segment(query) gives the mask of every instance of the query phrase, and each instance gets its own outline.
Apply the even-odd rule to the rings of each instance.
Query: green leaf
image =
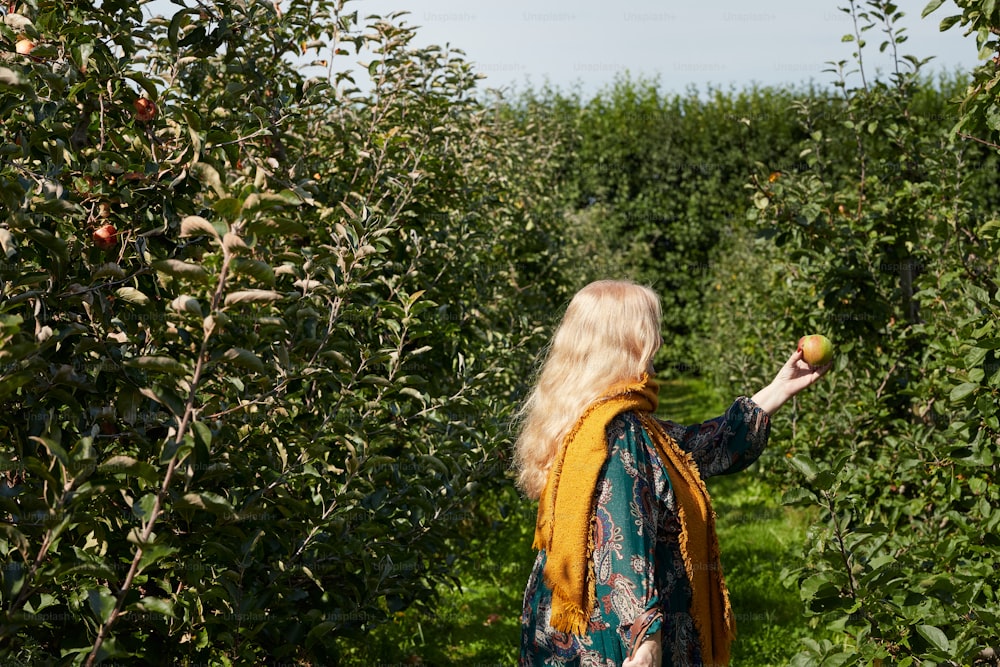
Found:
[[[243,201],[239,199],[229,197],[225,197],[214,203],[212,207],[214,211],[227,220],[234,221],[238,218],[243,208]]]
[[[443,475],[449,475],[449,470],[446,464],[438,457],[428,454],[420,454],[420,460],[422,464],[427,464],[427,469],[429,470],[433,469]]]
[[[815,462],[807,456],[803,455],[797,455],[789,459],[789,463],[803,474],[808,480],[812,480],[818,473],[818,468]]]
[[[226,253],[235,254],[249,250],[248,246],[241,236],[232,232],[228,232],[223,236],[222,245]]]
[[[781,501],[783,505],[801,505],[812,504],[816,502],[816,496],[810,490],[800,486],[796,486],[789,489],[783,495]]]
[[[201,235],[208,235],[213,237],[216,241],[220,240],[220,233],[208,220],[200,216],[194,215],[185,217],[181,222],[180,236],[185,237]]]
[[[164,356],[140,356],[128,359],[124,363],[125,366],[151,372],[159,372],[177,374],[187,374],[187,368],[180,362],[172,358]]]
[[[185,407],[184,401],[172,390],[167,387],[163,387],[154,385],[153,387],[142,387],[138,390],[140,394],[164,406],[177,418],[184,413]]]
[[[135,605],[137,609],[147,612],[155,613],[172,618],[175,617],[173,609],[173,603],[170,599],[149,596],[141,598]]]
[[[156,470],[153,466],[145,462],[141,462],[131,457],[123,455],[119,455],[111,457],[98,465],[97,471],[102,474],[123,474],[140,478],[152,483],[159,481]]]
[[[894,555],[888,554],[884,554],[873,558],[867,563],[868,568],[873,571],[876,571],[888,565],[895,563],[897,559]]]
[[[948,30],[960,21],[961,21],[962,17],[961,15],[955,15],[953,16],[947,17],[942,20],[939,26],[939,31],[944,32]]]
[[[235,511],[227,499],[217,494],[210,492],[202,492],[198,493],[187,493],[179,500],[174,503],[174,509],[181,509],[194,508],[204,510],[217,515],[227,515],[231,516],[235,515]]]
[[[269,217],[262,217],[247,224],[246,231],[251,234],[265,235],[300,236],[306,236],[309,232],[308,228],[301,223],[282,217]]]
[[[123,76],[134,81],[145,90],[149,98],[155,102],[158,98],[158,90],[154,82],[140,72],[134,71],[126,71]],[[85,65],[90,55],[81,53],[80,63]]]
[[[966,369],[970,370],[979,366],[983,361],[990,350],[979,347],[973,347],[966,355],[964,360]]]
[[[101,623],[105,623],[110,617],[116,603],[116,600],[107,587],[98,587],[100,588],[90,590],[87,595],[90,608],[96,617]]]
[[[179,42],[179,32],[182,27],[187,25],[191,22],[188,18],[188,14],[197,15],[197,9],[184,9],[175,13],[171,19],[167,34],[169,43],[173,49],[177,49]]]
[[[226,351],[223,355],[223,359],[230,362],[262,374],[266,371],[263,363],[255,354],[248,350],[234,347]]]
[[[187,435],[179,441],[174,438],[169,438],[164,441],[160,454],[160,463],[167,466],[172,459],[181,460],[188,456],[194,448],[194,439],[192,435]]]
[[[269,290],[252,289],[233,292],[226,295],[225,300],[225,305],[228,306],[240,303],[265,303],[277,301],[284,297],[281,293]]]
[[[163,559],[178,552],[178,548],[161,544],[154,543],[142,546],[142,554],[138,566],[138,572],[142,572],[149,567]]]
[[[275,274],[273,268],[267,263],[257,260],[244,257],[238,257],[233,260],[231,267],[233,271],[238,274],[249,275],[265,285],[273,285],[275,281]]]
[[[813,487],[820,491],[825,491],[830,489],[836,481],[836,476],[831,470],[820,470],[810,481]]]
[[[21,78],[20,74],[6,67],[0,66],[0,90],[7,88],[19,89],[25,86],[24,80]]]
[[[195,297],[188,295],[180,295],[170,302],[171,307],[176,311],[180,313],[188,313],[193,314],[199,317],[203,317],[203,311],[200,302]]]
[[[802,583],[800,589],[800,597],[802,601],[808,604],[815,599],[826,599],[839,596],[839,590],[835,582],[835,577],[833,573],[829,572],[820,572],[805,579]]]
[[[121,287],[116,290],[115,295],[127,302],[142,306],[148,305],[150,301],[149,297],[139,290],[132,287]]]
[[[28,540],[19,530],[9,523],[4,522],[0,522],[0,535],[14,546],[21,554],[21,558],[26,560],[29,556],[28,552],[30,547]],[[4,587],[10,582],[4,581]],[[5,580],[8,574],[5,570]],[[18,591],[14,589],[13,593],[16,594]]]
[[[60,443],[49,437],[35,436],[30,436],[30,440],[37,442],[45,446],[52,457],[58,460],[62,467],[66,468],[70,468],[70,461],[67,453]]]
[[[23,231],[24,235],[30,238],[51,252],[59,267],[60,268],[69,262],[69,251],[65,241],[57,237],[50,232],[40,228],[30,228]]]
[[[336,623],[329,621],[324,621],[311,628],[305,639],[305,644],[308,648],[319,642],[324,641],[324,638],[337,631],[338,627]]]
[[[11,395],[23,386],[29,383],[34,379],[32,374],[28,372],[23,372],[3,377],[0,381],[0,399]]]
[[[37,38],[39,34],[33,22],[28,16],[18,13],[12,9],[3,16],[3,23],[10,29],[17,33],[24,33],[33,38]]]
[[[944,632],[935,626],[925,625],[917,625],[916,628],[917,633],[937,649],[944,652],[949,651],[949,641]]]
[[[944,3],[944,0],[930,0],[927,5],[923,9],[921,14],[921,18],[924,18],[937,9]]]
[[[157,495],[156,493],[147,493],[141,497],[138,501],[134,502],[131,509],[134,517],[141,522],[147,522],[152,515],[155,506]]]
[[[957,386],[952,389],[949,396],[951,401],[955,402],[959,401],[967,396],[977,389],[979,385],[975,383],[967,382],[968,383],[963,383]]]
[[[175,278],[181,278],[203,283],[208,282],[211,277],[203,266],[174,259],[165,259],[153,261],[151,265],[155,270]]]
[[[192,430],[195,441],[207,450],[211,446],[212,438],[212,433],[208,425],[200,421],[194,421],[192,424]]]
[[[200,181],[204,184],[209,185],[220,198],[227,198],[227,193],[224,187],[219,172],[212,166],[203,162],[197,162],[189,166],[190,172]]]

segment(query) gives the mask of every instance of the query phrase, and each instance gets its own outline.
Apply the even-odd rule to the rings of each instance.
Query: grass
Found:
[[[718,531],[724,571],[737,624],[738,635],[732,651],[732,664],[750,667],[763,667],[788,664],[791,657],[802,649],[801,640],[815,634],[806,624],[798,591],[786,588],[781,582],[783,568],[797,566],[801,558],[801,546],[815,513],[781,505],[772,489],[753,477],[753,470],[748,470],[736,475],[714,478],[709,483],[714,508],[718,516]]]
[[[660,380],[658,415],[662,418],[683,424],[693,424],[702,422],[722,414],[730,403],[721,399],[704,381],[695,379],[676,379],[674,380]]]
[[[483,544],[482,552],[456,569],[455,574],[461,584],[461,589],[441,585],[436,608],[432,611],[410,609],[399,613],[394,621],[374,629],[363,645],[353,647],[343,663],[348,666],[456,665],[475,667],[495,667],[516,665],[518,653],[523,590],[533,564],[535,554],[531,547],[534,525],[534,510],[526,501],[519,511],[509,516],[502,529]]]
[[[353,647],[345,665],[467,665],[485,667],[516,664],[520,634],[519,620],[523,590],[534,559],[531,543],[534,521],[534,504],[526,502],[505,521],[500,532],[484,538],[482,552],[455,572],[462,588],[441,587],[437,606],[433,612],[412,609],[400,613],[394,622],[373,630],[362,647]],[[798,592],[780,584],[782,569],[798,565],[807,528],[815,517],[805,510],[781,506],[777,492],[757,478],[752,468],[737,475],[713,478],[709,485],[718,522],[723,563],[739,634],[733,648],[732,664],[747,667],[787,665],[791,657],[801,649],[801,638],[815,636],[804,620]],[[695,381],[661,382],[660,414],[682,423],[695,423],[723,412],[726,407],[703,383]]]

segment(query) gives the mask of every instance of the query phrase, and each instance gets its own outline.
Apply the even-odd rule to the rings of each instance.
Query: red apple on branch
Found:
[[[118,241],[116,228],[111,224],[104,224],[96,229],[92,235],[92,239],[95,245],[102,250],[106,250],[116,246]]]
[[[158,111],[157,106],[153,101],[145,97],[139,97],[134,101],[135,114],[136,118],[141,121],[149,121],[155,119]]]

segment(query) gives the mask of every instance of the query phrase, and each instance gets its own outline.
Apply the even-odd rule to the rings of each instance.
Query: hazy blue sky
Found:
[[[823,72],[827,61],[849,59],[854,45],[841,42],[841,36],[854,30],[849,16],[839,11],[837,0],[775,0],[753,3],[742,0],[378,0],[360,0],[350,5],[364,13],[383,13],[404,9],[412,12],[407,21],[420,27],[418,43],[450,44],[463,50],[487,77],[487,85],[499,87],[528,82],[536,85],[549,81],[562,87],[578,82],[587,90],[596,90],[624,69],[636,74],[659,75],[664,90],[683,91],[690,83],[702,88],[709,84],[744,86],[753,83],[780,85],[812,81],[827,85],[833,78]],[[957,12],[950,1],[924,20],[919,16],[927,0],[897,0],[907,15],[902,23],[910,38],[901,51],[920,57],[936,56],[930,67],[969,70],[977,63],[974,38],[963,36],[960,27],[941,34],[937,27],[944,16]],[[877,52],[883,36],[875,30],[868,33],[866,72],[888,67],[888,60]]]

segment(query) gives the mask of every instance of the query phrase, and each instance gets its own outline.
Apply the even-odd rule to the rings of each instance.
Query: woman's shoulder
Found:
[[[613,466],[634,478],[640,477],[656,484],[658,489],[663,485],[659,480],[663,479],[662,463],[653,443],[638,413],[627,411],[618,415],[608,424],[607,439],[609,461],[614,461]]]
[[[643,427],[637,412],[633,410],[627,410],[616,415],[609,424],[608,430],[639,432],[643,432]]]
[[[609,445],[616,445],[629,449],[633,449],[645,445],[649,438],[637,412],[629,410],[619,414],[610,421],[607,427],[606,432]]]

